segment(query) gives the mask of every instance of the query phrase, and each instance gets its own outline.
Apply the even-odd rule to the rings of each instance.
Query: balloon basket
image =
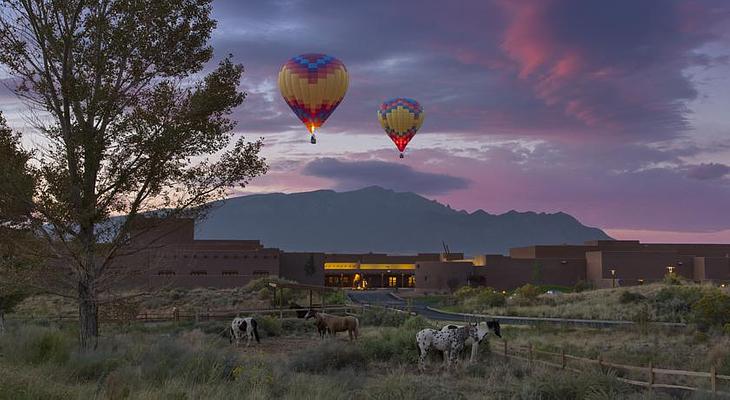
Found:
[[[313,134],[313,136],[311,136],[310,143],[312,144],[316,144],[317,142],[316,138]]]
[[[399,158],[403,159],[404,157],[405,156],[401,153],[399,156]]]

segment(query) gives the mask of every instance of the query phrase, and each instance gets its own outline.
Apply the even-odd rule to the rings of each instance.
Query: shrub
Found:
[[[318,345],[306,348],[290,357],[288,364],[289,369],[298,372],[303,372],[319,374],[341,369],[348,368],[359,370],[366,368],[366,359],[361,347],[346,342],[330,341],[329,340]]]
[[[359,316],[358,316],[361,326],[391,326],[393,327],[400,326],[405,322],[409,314],[389,310],[375,309],[367,309]]]
[[[389,329],[381,329],[377,335],[364,337],[357,344],[361,346],[363,354],[368,360],[383,361],[393,361],[407,363],[414,363],[417,361],[419,352],[415,339],[417,330],[408,330],[400,328],[393,328]]]
[[[580,280],[575,283],[573,290],[577,293],[579,293],[588,290],[593,290],[594,288],[593,283],[588,281],[582,280]]]
[[[656,295],[654,299],[654,304],[657,314],[660,319],[672,321],[685,321],[689,316],[693,304],[699,300],[704,295],[703,288],[686,286],[670,286],[661,289]]]
[[[558,372],[546,373],[526,378],[521,384],[521,392],[519,398],[552,400],[591,399],[608,399],[625,398],[633,390],[627,385],[615,379],[615,371],[605,374],[596,371],[580,373],[577,377],[571,373]]]
[[[622,292],[619,298],[620,303],[623,304],[636,303],[641,301],[646,300],[646,297],[639,293],[635,292],[627,291],[623,291],[625,292]]]
[[[520,301],[530,303],[534,302],[540,294],[540,289],[536,286],[528,283],[520,287],[515,290],[515,294]]]
[[[682,280],[680,278],[676,273],[672,272],[669,272],[664,276],[663,281],[666,285],[680,285],[682,284]]]
[[[282,332],[282,323],[280,319],[269,316],[261,316],[256,318],[257,323],[258,321],[259,332],[267,337],[271,337],[280,336]]]
[[[698,329],[706,330],[712,327],[717,326],[721,327],[730,322],[730,296],[716,290],[707,293],[701,298],[692,304],[692,311],[691,320],[698,325]]]
[[[10,332],[0,337],[0,349],[5,357],[15,362],[21,363],[34,364],[52,363],[62,365],[68,361],[74,348],[76,343],[74,338],[69,333],[55,329],[36,326],[27,326]]]

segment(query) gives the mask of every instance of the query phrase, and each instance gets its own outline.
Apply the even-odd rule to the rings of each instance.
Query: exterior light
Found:
[[[670,275],[671,274],[674,272],[675,267],[673,266],[668,266],[666,267]]]

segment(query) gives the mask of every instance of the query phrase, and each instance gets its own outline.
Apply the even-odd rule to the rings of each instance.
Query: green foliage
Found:
[[[342,289],[335,291],[329,291],[324,294],[325,303],[328,305],[339,305],[347,303],[347,297]]]
[[[476,287],[464,286],[454,292],[453,296],[460,305],[469,310],[503,306],[506,301],[505,295],[489,287]]]
[[[682,281],[678,274],[677,274],[673,272],[668,272],[663,278],[663,280],[664,284],[669,285],[681,285]]]
[[[622,292],[619,298],[619,303],[623,304],[637,303],[646,300],[646,297],[640,293],[636,292],[628,291],[628,290]]]
[[[730,322],[730,296],[723,293],[718,290],[713,290],[707,292],[698,300],[692,304],[692,315],[691,320],[702,330],[706,330],[712,327],[723,327]]]
[[[577,293],[578,293],[589,290],[593,290],[594,288],[593,283],[588,281],[582,280],[580,280],[575,283],[573,290]]]
[[[282,322],[280,319],[270,316],[261,316],[255,318],[258,323],[259,332],[263,335],[270,337],[280,336],[282,333]]]
[[[389,310],[377,309],[367,309],[358,316],[359,321],[361,326],[389,326],[393,327],[400,326],[405,322],[408,317],[408,314]]]
[[[524,302],[530,303],[534,302],[541,293],[541,291],[539,287],[528,283],[518,288],[514,292],[518,299]]]
[[[74,337],[68,332],[50,328],[41,328],[36,326],[34,327],[23,327],[0,337],[0,352],[7,358],[19,363],[35,364],[33,365],[48,363],[60,365],[66,363],[69,359],[75,343]]]
[[[699,287],[681,286],[669,286],[661,289],[654,297],[654,305],[658,319],[664,320],[680,322],[685,321],[689,318],[692,309],[692,305],[705,295],[703,289]]]

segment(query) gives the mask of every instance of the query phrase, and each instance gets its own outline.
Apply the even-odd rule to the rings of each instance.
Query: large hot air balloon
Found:
[[[316,143],[315,130],[324,124],[327,119],[343,99],[348,87],[348,74],[345,66],[339,59],[323,54],[304,54],[292,58],[282,66],[278,78],[278,84],[282,95],[285,101],[304,124],[311,134],[311,143]]]
[[[423,109],[417,101],[409,98],[393,98],[382,103],[378,110],[378,118],[383,128],[401,153],[399,158],[403,158],[403,152],[410,141],[415,135],[422,124],[425,116]]]

